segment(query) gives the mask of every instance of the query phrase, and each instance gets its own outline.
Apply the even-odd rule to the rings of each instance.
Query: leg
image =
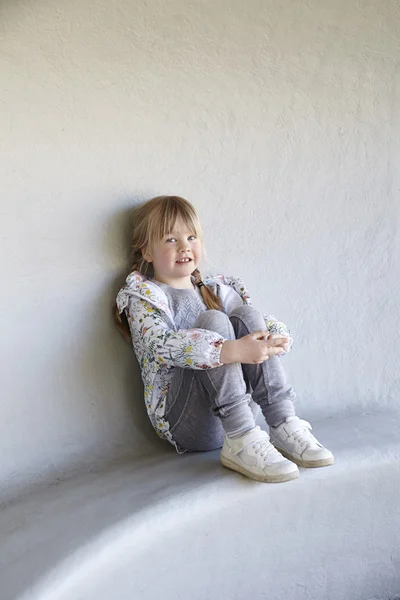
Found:
[[[170,432],[178,444],[183,448],[191,450],[208,450],[223,445],[221,453],[221,463],[226,467],[256,480],[266,482],[280,482],[295,479],[299,474],[297,467],[290,461],[284,458],[271,444],[267,433],[255,426],[254,416],[249,404],[251,397],[247,392],[241,364],[237,363],[206,370],[196,370],[179,369],[171,384],[167,400],[167,419],[170,424]],[[223,312],[210,310],[199,316],[196,326],[217,331],[227,339],[235,339],[234,330],[228,317]]]
[[[295,416],[293,401],[296,392],[288,385],[285,373],[281,361],[281,357],[273,356],[261,364],[243,364],[242,369],[247,384],[252,391],[252,399],[259,405],[268,424],[274,427],[285,421],[288,417]],[[265,323],[261,314],[251,306],[243,305],[231,313],[230,317],[237,339],[255,331],[265,329]]]
[[[232,438],[238,437],[255,427],[254,417],[249,404],[251,397],[246,391],[246,385],[240,364],[230,364],[212,369],[202,370],[178,369],[172,382],[168,395],[166,417],[170,424],[170,432],[180,447],[194,451],[204,451],[222,447],[225,433]],[[235,339],[234,330],[226,314],[219,311],[210,310],[200,314],[195,327],[216,331],[228,339]]]
[[[287,458],[302,467],[319,467],[334,464],[334,457],[328,449],[323,447],[311,433],[311,425],[307,422],[296,417],[293,405],[294,391],[287,383],[286,377],[279,357],[275,355],[260,365],[242,365],[245,378],[248,384],[253,390],[253,400],[260,405],[264,416],[270,427],[271,440],[276,448]],[[253,307],[243,306],[231,313],[231,318],[237,338],[252,332],[265,328],[263,317]]]

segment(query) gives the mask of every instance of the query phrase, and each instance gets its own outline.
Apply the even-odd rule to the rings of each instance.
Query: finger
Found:
[[[268,352],[269,356],[272,356],[280,354],[284,352],[283,348],[279,346],[277,347],[272,347],[268,348]]]
[[[289,339],[289,335],[282,333],[273,333],[275,334],[270,334],[269,338],[271,339],[275,339],[280,338]]]
[[[287,338],[284,338],[281,337],[273,339],[268,339],[268,343],[269,347],[282,346],[286,343],[287,343]]]
[[[250,334],[249,335],[253,338],[259,340],[266,340],[269,334],[269,332],[264,330],[259,330],[261,331],[254,332]]]

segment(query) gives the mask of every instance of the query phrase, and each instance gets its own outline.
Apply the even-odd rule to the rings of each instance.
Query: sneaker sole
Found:
[[[248,478],[252,479],[256,481],[267,483],[279,483],[293,480],[298,478],[300,474],[298,470],[290,473],[277,475],[267,475],[263,476],[252,473],[243,468],[235,463],[224,457],[220,458],[221,463],[224,467],[237,472],[243,475]]]
[[[335,461],[334,457],[312,461],[303,460],[299,458],[293,456],[286,451],[282,449],[275,445],[276,448],[283,456],[297,465],[304,468],[315,468],[333,465]]]

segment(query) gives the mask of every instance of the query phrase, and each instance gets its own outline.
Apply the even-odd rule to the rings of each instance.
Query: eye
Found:
[[[189,240],[191,241],[196,240],[196,236],[194,235],[192,235],[188,237],[188,241]]]
[[[172,238],[168,238],[166,241],[167,243],[171,243],[176,242],[176,238],[170,237]]]

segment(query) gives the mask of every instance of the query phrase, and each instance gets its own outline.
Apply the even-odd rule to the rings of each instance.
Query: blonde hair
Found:
[[[181,218],[184,224],[202,241],[202,230],[198,216],[192,204],[180,196],[157,196],[137,207],[134,211],[134,224],[132,242],[132,271],[138,271],[146,276],[153,276],[153,266],[146,261],[143,255],[149,247],[160,240],[172,230],[177,218]],[[192,274],[195,280],[195,284],[199,287],[202,298],[208,309],[223,310],[220,300],[209,287],[204,284],[199,270],[195,269]],[[117,307],[115,313],[116,324],[125,339],[130,340],[130,329],[125,314],[120,315]]]

